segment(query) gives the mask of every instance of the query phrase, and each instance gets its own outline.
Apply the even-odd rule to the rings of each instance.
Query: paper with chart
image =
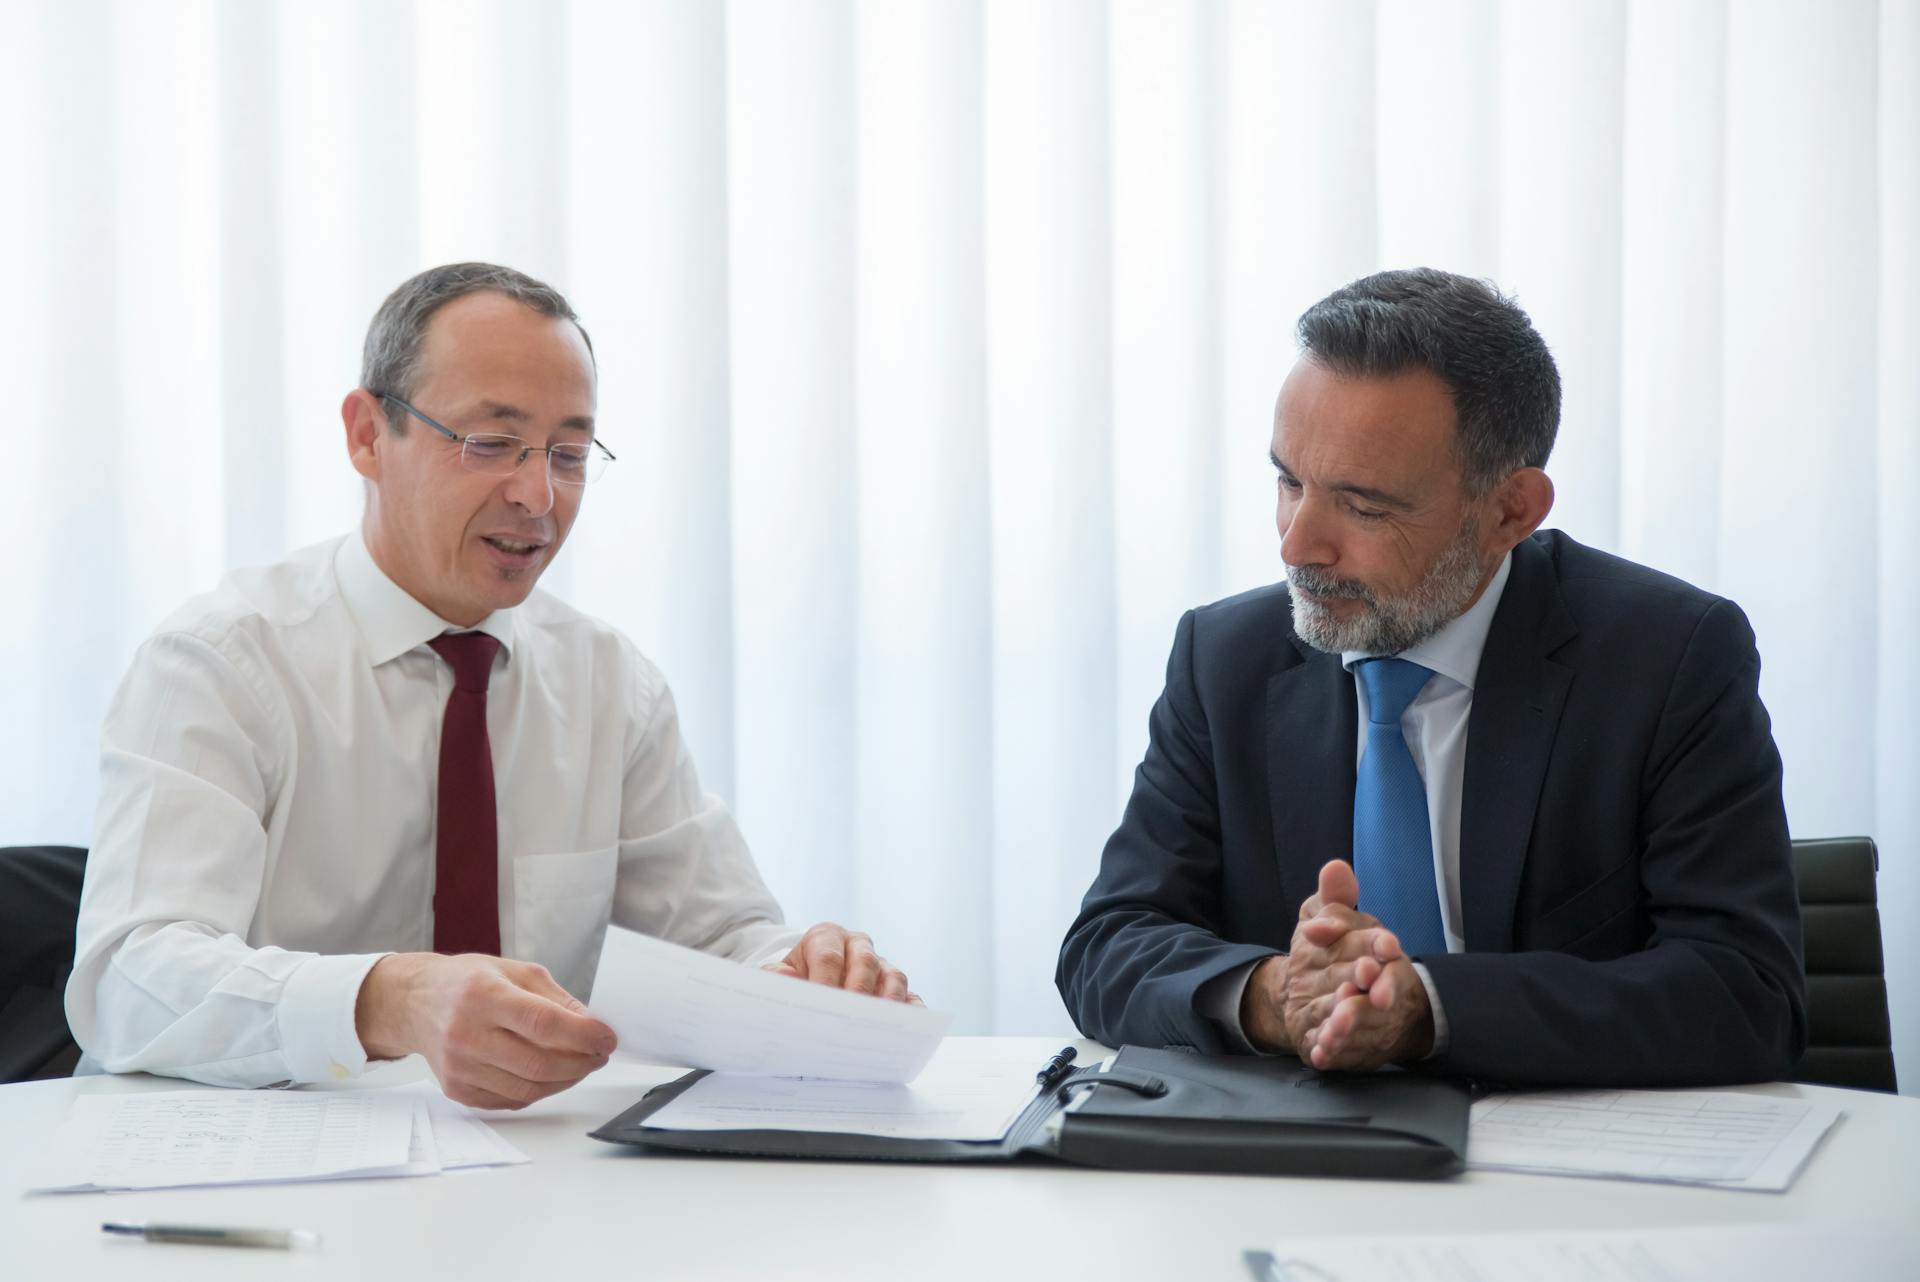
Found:
[[[591,1012],[615,1029],[622,1053],[658,1062],[756,1076],[812,1077],[897,1083],[912,1081],[938,1048],[952,1017],[947,1013],[808,983],[629,932],[610,930],[592,992]]]
[[[1729,1092],[1585,1090],[1500,1095],[1477,1101],[1472,1109],[1467,1160],[1471,1168],[1705,1184],[1754,1191],[1786,1191],[1824,1133],[1842,1116],[1837,1106],[1805,1100]]]
[[[1246,1253],[1248,1273],[1257,1282],[1540,1282],[1544,1279],[1578,1279],[1582,1282],[1797,1282],[1827,1275],[1843,1260],[1846,1277],[1864,1279],[1920,1277],[1920,1233],[1897,1226],[1829,1224],[1813,1225],[1742,1224],[1648,1230],[1520,1232],[1406,1236],[1383,1235],[1287,1238],[1267,1250]]]
[[[908,1084],[837,1081],[713,1074],[703,1078],[645,1120],[645,1128],[704,1131],[771,1130],[884,1136],[893,1138],[987,1141],[1000,1140],[1037,1093],[1036,1070],[1046,1061],[1027,1046],[989,1043],[957,1044]]]
[[[125,1095],[85,1095],[74,1099],[68,1116],[51,1140],[34,1192],[73,1192],[427,1175],[462,1167],[517,1163],[528,1159],[466,1109],[439,1096],[399,1092],[293,1092],[214,1089]]]

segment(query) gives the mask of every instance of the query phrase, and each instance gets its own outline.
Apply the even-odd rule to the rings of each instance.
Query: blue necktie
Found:
[[[1353,843],[1354,866],[1360,889],[1360,910],[1376,917],[1397,935],[1408,956],[1445,954],[1446,942],[1438,898],[1425,790],[1399,723],[1405,710],[1433,674],[1429,669],[1398,657],[1362,660],[1356,668],[1368,696],[1367,746],[1356,779]]]

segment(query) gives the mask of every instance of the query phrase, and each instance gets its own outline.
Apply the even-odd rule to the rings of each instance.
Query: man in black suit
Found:
[[[1554,496],[1544,469],[1558,425],[1560,390],[1553,359],[1523,311],[1484,283],[1424,269],[1379,273],[1337,291],[1300,318],[1301,356],[1279,395],[1271,447],[1286,581],[1188,612],[1180,623],[1131,799],[1060,955],[1057,983],[1080,1028],[1105,1042],[1293,1053],[1321,1069],[1365,1070],[1396,1062],[1502,1082],[1655,1085],[1781,1078],[1805,1045],[1804,972],[1778,755],[1757,690],[1759,658],[1745,615],[1731,602],[1540,527]]]

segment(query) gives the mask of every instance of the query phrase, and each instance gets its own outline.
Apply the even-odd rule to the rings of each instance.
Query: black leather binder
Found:
[[[999,1141],[930,1140],[776,1130],[682,1131],[647,1128],[646,1119],[705,1075],[699,1071],[657,1088],[591,1135],[651,1152],[840,1160],[1005,1161],[1027,1157],[1119,1170],[1436,1179],[1461,1171],[1465,1161],[1470,1094],[1462,1083],[1393,1070],[1369,1074],[1322,1074],[1289,1057],[1215,1056],[1123,1046],[1108,1070],[1072,1068],[1066,1052],[1040,1073],[1041,1090]],[[1069,1102],[1084,1092],[1089,1098],[1069,1110]]]

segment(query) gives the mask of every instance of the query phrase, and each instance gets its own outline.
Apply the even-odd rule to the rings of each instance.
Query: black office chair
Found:
[[[1876,890],[1877,851],[1870,837],[1797,840],[1792,843],[1806,954],[1809,1045],[1794,1069],[1795,1081],[1893,1093],[1897,1090]]]
[[[79,1054],[64,1015],[64,992],[75,949],[75,928],[87,851],[63,846],[0,848],[0,1083],[70,1074]]]

